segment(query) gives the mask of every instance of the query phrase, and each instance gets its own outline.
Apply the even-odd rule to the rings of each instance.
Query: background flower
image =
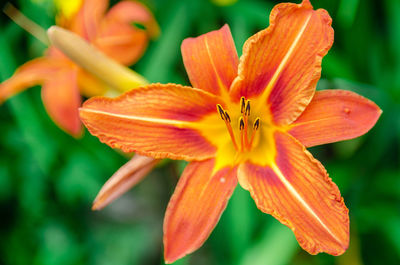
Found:
[[[131,1],[124,1],[120,2],[107,11],[109,0],[84,0],[75,5],[76,1],[71,1],[70,5],[63,5],[57,16],[57,25],[70,30],[77,34],[114,60],[122,64],[129,65],[137,61],[143,54],[151,37],[159,36],[159,28],[150,11],[142,3]],[[18,68],[13,76],[0,84],[0,103],[18,93],[34,85],[42,84],[42,99],[45,107],[50,116],[59,127],[68,133],[76,137],[81,135],[82,130],[77,110],[81,103],[80,94],[87,96],[102,95],[113,89],[121,93],[121,87],[115,86],[106,82],[107,80],[101,76],[93,76],[75,64],[53,46],[49,46],[43,57],[39,57],[24,64]],[[4,11],[18,22],[18,18],[25,16],[9,4]],[[144,84],[146,80],[137,74],[135,79],[129,82],[129,88]],[[33,24],[26,19],[20,23],[21,26]],[[134,23],[142,24],[143,29],[136,27]],[[32,30],[34,35],[35,31],[41,31],[40,27]],[[44,36],[42,41],[47,42]]]

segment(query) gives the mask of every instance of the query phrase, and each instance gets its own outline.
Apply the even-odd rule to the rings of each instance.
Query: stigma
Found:
[[[237,152],[246,152],[251,150],[253,146],[255,137],[260,127],[260,118],[256,117],[255,119],[251,119],[251,109],[250,100],[247,100],[243,97],[241,97],[240,104],[240,113],[237,126],[239,128],[232,128],[231,122],[232,124],[231,118],[227,111],[219,104],[217,104],[217,110],[221,118],[225,124],[233,144],[233,145]],[[252,121],[252,125],[250,130],[249,125],[250,121]]]

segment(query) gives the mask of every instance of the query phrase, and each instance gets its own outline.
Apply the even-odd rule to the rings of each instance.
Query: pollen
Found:
[[[259,130],[261,121],[259,117],[251,118],[251,105],[250,100],[246,100],[246,97],[241,97],[239,104],[240,112],[239,116],[238,114],[232,116],[236,119],[238,117],[237,127],[231,125],[232,121],[230,116],[226,110],[219,104],[217,104],[217,110],[225,124],[235,149],[238,152],[245,152],[250,151],[253,147],[254,139],[256,135]],[[249,122],[253,126],[249,126]],[[232,124],[236,124],[235,122]]]

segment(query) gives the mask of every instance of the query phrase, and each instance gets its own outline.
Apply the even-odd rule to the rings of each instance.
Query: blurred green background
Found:
[[[349,250],[339,258],[323,254],[312,256],[300,249],[291,231],[271,217],[260,212],[246,191],[238,187],[214,232],[201,249],[175,264],[268,265],[325,265],[400,264],[400,14],[400,0],[337,0],[314,0],[314,7],[327,9],[333,19],[335,34],[334,46],[323,62],[322,78],[317,89],[341,88],[354,91],[376,102],[383,109],[383,114],[375,127],[366,135],[354,140],[312,148],[311,152],[322,162],[341,191],[350,210],[351,230],[351,241]],[[87,132],[83,139],[77,140],[64,133],[53,124],[44,110],[40,97],[40,87],[35,87],[15,96],[0,107],[0,264],[68,265],[73,264],[163,264],[162,251],[162,222],[165,209],[184,164],[166,161],[149,175],[142,183],[102,211],[93,213],[90,209],[92,201],[102,185],[127,159],[101,143]],[[217,29],[226,23],[230,25],[239,54],[244,42],[248,37],[267,26],[270,10],[279,1],[240,0],[229,6],[220,6],[208,0],[149,0],[143,1],[154,13],[163,31],[159,39],[151,43],[146,54],[133,68],[152,82],[189,84],[180,55],[180,45],[183,39]],[[10,77],[17,67],[28,60],[40,56],[46,47],[12,22],[4,14],[0,14],[0,80]],[[20,0],[11,2],[30,18],[46,29],[54,23],[54,6],[52,0]]]

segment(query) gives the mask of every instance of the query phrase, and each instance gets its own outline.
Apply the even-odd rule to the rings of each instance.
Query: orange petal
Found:
[[[139,155],[135,155],[132,159],[125,164],[117,171],[111,176],[109,180],[105,183],[96,197],[91,210],[100,210],[106,206],[119,197],[134,186],[144,178],[153,168],[153,167],[160,161],[149,157]]]
[[[210,158],[216,153],[216,148],[207,141],[195,127],[204,118],[209,115],[217,115],[216,107],[217,101],[216,97],[200,90],[173,84],[162,85],[158,84],[153,84],[130,91],[117,98],[112,99],[101,97],[96,97],[86,101],[80,111],[81,119],[92,134],[98,137],[103,142],[113,147],[120,148],[126,152],[134,151],[140,154],[157,158],[166,158],[192,160],[201,160]]]
[[[239,75],[232,86],[232,97],[238,102],[241,96],[248,98],[256,98],[260,107],[268,105],[276,124],[289,124],[299,116],[311,100],[314,94],[316,85],[321,73],[321,61],[332,45],[334,32],[331,26],[331,19],[328,13],[322,9],[314,11],[309,1],[305,0],[300,4],[283,3],[275,6],[270,15],[270,26],[251,37],[245,43],[239,67]]]
[[[290,126],[289,133],[300,141],[304,145],[308,147],[350,139],[363,135],[375,125],[382,112],[378,106],[373,102],[353,92],[341,90],[326,90],[324,91],[317,91],[311,102],[297,120]]]
[[[275,161],[272,165],[264,167],[249,163],[242,164],[238,170],[239,180],[248,179],[246,185],[260,210],[273,216],[292,229],[301,247],[311,254],[316,254],[320,252],[325,252],[332,255],[340,255],[347,249],[349,242],[349,222],[348,211],[337,187],[331,180],[323,166],[297,141],[287,134],[275,131],[274,137],[276,141],[277,155]]]
[[[148,35],[153,38],[158,36],[160,32],[159,26],[158,26],[157,22],[149,9],[145,6],[139,2],[133,1],[121,1],[112,7],[106,15],[106,19],[108,20],[110,19],[122,22],[126,24],[131,24],[135,22],[143,25],[146,29]]]
[[[30,61],[19,67],[13,76],[4,82],[0,84],[0,103],[12,96],[30,87],[41,84],[49,77],[53,75],[57,71],[60,69],[61,65],[54,60],[45,57],[41,57]]]
[[[164,254],[166,263],[171,263],[180,258],[198,249],[207,239],[219,220],[220,217],[225,208],[230,197],[237,184],[236,172],[236,168],[226,167],[214,172],[215,159],[199,162],[192,162],[187,166],[182,175],[168,205],[164,221]]]
[[[232,82],[237,75],[238,61],[238,57],[232,36],[228,25],[224,25],[221,29],[204,34],[196,38],[188,38],[183,41],[181,48],[184,64],[190,80],[193,87],[199,88],[210,92],[214,94],[219,95],[224,92],[229,91]]]
[[[90,41],[95,37],[102,18],[103,18],[108,7],[109,1],[107,0],[84,0],[80,9],[76,15],[72,19],[72,20],[66,23],[64,22],[63,26],[77,34],[85,39]]]
[[[144,30],[134,28],[134,27],[128,24],[113,20],[104,20],[97,36],[93,43],[100,50],[113,59],[124,65],[130,65],[135,63],[143,54],[147,47],[148,41],[148,36]]]
[[[81,103],[81,100],[77,83],[77,73],[75,69],[71,68],[72,69],[64,69],[52,75],[44,84],[42,88],[42,99],[45,107],[50,116],[59,127],[71,135],[76,137],[80,136],[82,132],[82,128],[79,116],[78,109]]]

